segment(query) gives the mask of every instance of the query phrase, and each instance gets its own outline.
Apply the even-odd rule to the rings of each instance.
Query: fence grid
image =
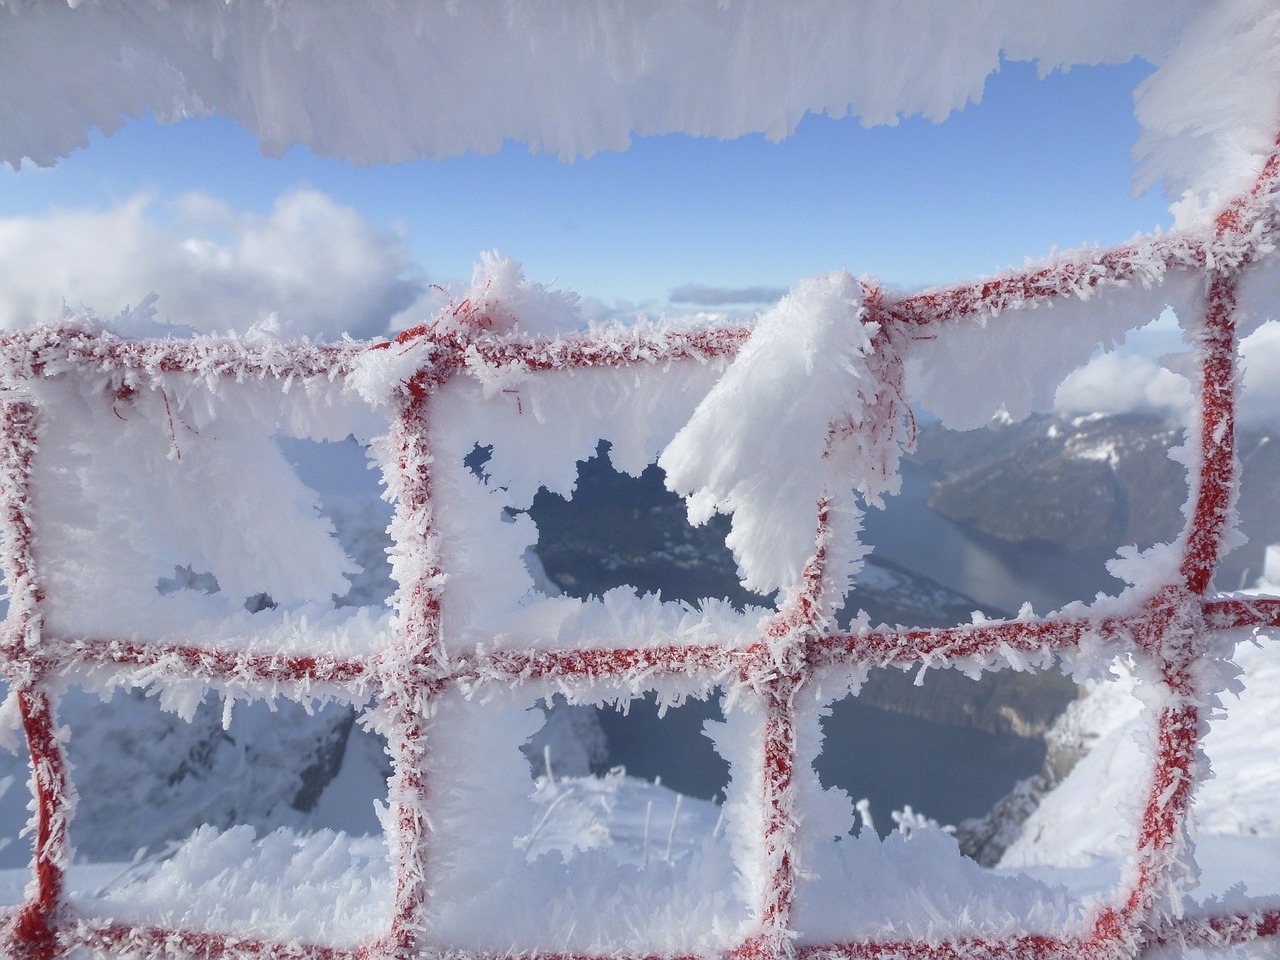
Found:
[[[429,956],[490,960],[490,955],[433,943],[423,918],[428,901],[430,770],[425,704],[445,692],[500,679],[515,685],[553,679],[661,684],[667,677],[734,676],[765,704],[762,741],[764,819],[761,848],[770,866],[751,935],[730,952],[743,960],[798,956],[806,960],[900,957],[918,958],[1135,956],[1162,944],[1215,948],[1280,933],[1280,910],[1275,907],[1170,919],[1159,911],[1157,891],[1173,876],[1178,833],[1189,815],[1202,720],[1193,640],[1236,628],[1280,628],[1280,599],[1243,599],[1209,593],[1235,489],[1236,292],[1243,276],[1278,237],[1279,147],[1247,192],[1231,201],[1205,231],[1163,235],[1084,255],[1066,263],[1038,263],[998,279],[897,297],[870,291],[867,320],[879,324],[876,346],[888,356],[895,338],[927,336],[932,326],[965,318],[988,318],[1014,305],[1088,296],[1134,277],[1150,262],[1204,276],[1207,292],[1200,356],[1199,445],[1189,524],[1177,577],[1154,593],[1141,611],[1125,615],[1062,616],[931,629],[831,630],[821,612],[835,586],[827,568],[830,504],[819,502],[815,548],[801,579],[752,642],[617,649],[610,646],[452,654],[442,639],[442,582],[429,444],[433,397],[443,384],[477,366],[542,371],[675,363],[733,357],[750,335],[750,328],[730,326],[659,336],[638,331],[631,340],[584,335],[546,340],[494,335],[478,313],[464,309],[447,325],[424,325],[386,343],[265,347],[236,340],[130,341],[68,327],[8,333],[1,341],[0,499],[10,606],[0,643],[0,669],[16,695],[30,755],[36,815],[32,877],[26,901],[0,919],[0,950],[11,956],[50,960],[78,951],[176,959],[303,957],[320,960]],[[31,480],[45,416],[22,385],[43,378],[157,373],[200,380],[345,379],[363,352],[425,345],[429,359],[402,383],[390,423],[399,548],[422,560],[415,578],[398,586],[398,635],[377,660],[253,652],[102,636],[60,636],[47,629]],[[1155,720],[1158,749],[1123,890],[1078,936],[1040,934],[797,945],[789,927],[796,884],[796,693],[821,669],[948,663],[1010,651],[1065,653],[1087,638],[1155,666],[1167,699]],[[163,664],[204,685],[239,682],[289,690],[324,684],[361,697],[374,688],[392,727],[395,907],[386,934],[355,948],[289,944],[239,935],[111,922],[78,915],[65,890],[71,782],[53,706],[57,679],[85,667],[137,674]],[[389,662],[413,682],[383,686]],[[572,960],[566,954],[519,952],[537,960]],[[832,425],[833,435],[859,425]]]

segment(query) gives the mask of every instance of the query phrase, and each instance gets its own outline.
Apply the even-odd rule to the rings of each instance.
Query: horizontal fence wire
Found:
[[[133,341],[72,327],[10,332],[0,342],[4,394],[0,398],[0,501],[9,610],[0,639],[0,671],[16,694],[31,760],[35,808],[34,854],[27,898],[0,925],[0,951],[9,956],[51,960],[83,950],[113,956],[346,960],[417,956],[485,960],[495,955],[433,943],[424,916],[429,900],[431,765],[422,706],[444,692],[554,680],[627,683],[652,688],[673,680],[733,678],[758,694],[764,706],[761,850],[770,874],[752,908],[756,932],[729,952],[737,958],[828,960],[895,957],[928,960],[1136,956],[1166,944],[1212,949],[1280,933],[1280,911],[1268,908],[1172,918],[1158,911],[1157,897],[1175,868],[1175,838],[1188,818],[1202,721],[1193,663],[1181,638],[1229,630],[1280,628],[1280,599],[1219,597],[1208,593],[1235,484],[1236,288],[1259,252],[1275,242],[1278,158],[1273,152],[1255,183],[1202,232],[1169,234],[1025,268],[998,278],[905,296],[872,295],[866,319],[893,336],[922,337],[937,324],[991,317],[1026,304],[1096,296],[1132,280],[1158,282],[1164,270],[1198,271],[1208,290],[1201,348],[1201,397],[1191,520],[1177,576],[1134,614],[1030,618],[933,629],[833,630],[819,613],[834,587],[827,567],[828,503],[819,503],[815,551],[795,588],[752,641],[618,648],[609,644],[452,654],[443,647],[441,604],[446,571],[437,547],[429,440],[435,392],[450,379],[476,369],[542,371],[662,365],[732,358],[752,334],[748,326],[724,326],[683,333],[577,334],[548,339],[495,336],[478,310],[464,304],[447,325],[429,324],[377,343],[281,344],[212,337],[185,341]],[[134,374],[213,382],[346,380],[363,352],[420,348],[425,359],[403,382],[391,418],[397,517],[419,542],[396,546],[428,560],[398,591],[398,631],[390,652],[368,659],[262,653],[107,636],[60,636],[46,628],[31,485],[43,414],[21,387],[47,377],[111,378],[125,392]],[[1071,652],[1086,643],[1149,659],[1169,695],[1154,722],[1158,748],[1124,889],[1077,935],[1020,934],[798,945],[790,928],[796,888],[796,693],[824,669],[946,664],[1003,655]],[[62,678],[89,667],[139,673],[160,668],[211,688],[218,684],[304,693],[313,686],[340,688],[358,700],[374,689],[396,732],[390,809],[398,828],[391,853],[396,901],[387,931],[361,946],[344,949],[193,930],[114,922],[80,915],[66,894],[67,832],[73,794],[52,696]],[[589,960],[578,955],[519,950],[529,960]],[[400,683],[384,684],[389,664],[402,671]]]

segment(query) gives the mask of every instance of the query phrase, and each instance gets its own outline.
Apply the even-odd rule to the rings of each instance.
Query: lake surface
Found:
[[[866,797],[878,832],[884,834],[895,828],[890,813],[908,806],[947,825],[983,815],[1018,781],[1039,772],[1046,750],[1043,740],[987,732],[971,727],[932,722],[846,698],[834,704],[831,716],[823,720],[824,750],[814,765],[823,786],[843,788],[855,802]],[[652,699],[633,702],[626,716],[609,708],[599,714],[608,741],[611,764],[624,766],[629,774],[662,783],[681,793],[706,799],[723,799],[730,769],[701,731],[706,721],[724,719],[717,701],[690,701],[659,718]]]
[[[1107,572],[1105,562],[1114,555],[1109,551],[1077,552],[996,543],[970,534],[928,506],[926,499],[934,480],[929,473],[908,463],[904,464],[901,494],[885,499],[885,510],[867,509],[864,539],[873,546],[873,554],[932,579],[983,604],[1016,614],[1024,602],[1031,602],[1036,613],[1043,614],[1076,600],[1092,601],[1098,592],[1114,595],[1124,586]]]
[[[825,747],[815,766],[823,785],[845,789],[854,801],[867,797],[879,833],[894,828],[890,813],[906,806],[948,825],[983,814],[1019,780],[1039,773],[1046,751],[1043,741],[931,721],[848,698],[834,704],[831,716],[824,721]],[[875,554],[969,596],[989,608],[1015,612],[1028,600],[1041,615],[1074,600],[1092,600],[1097,592],[1115,593],[1122,585],[1104,569],[1110,553],[1085,554],[993,544],[971,535],[927,506],[926,498],[932,483],[929,473],[907,464],[900,496],[886,500],[886,510],[868,510],[865,535]],[[653,701],[636,701],[626,717],[612,710],[601,711],[601,722],[609,742],[611,761],[637,776],[660,780],[675,790],[703,798],[723,796],[729,769],[701,732],[706,719],[721,719],[718,703],[693,701],[659,719]]]

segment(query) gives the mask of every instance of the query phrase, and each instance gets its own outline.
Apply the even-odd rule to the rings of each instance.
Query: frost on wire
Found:
[[[1185,899],[1179,884],[1195,862],[1186,827],[1193,791],[1208,771],[1199,743],[1231,673],[1232,631],[1280,626],[1280,600],[1216,598],[1211,574],[1234,535],[1236,342],[1248,331],[1248,280],[1274,247],[1280,156],[1272,152],[1254,185],[1201,228],[1053,258],[981,282],[906,296],[842,273],[807,280],[749,328],[667,322],[580,327],[571,297],[525,281],[516,264],[487,259],[467,298],[391,341],[321,345],[268,338],[130,339],[89,318],[7,335],[3,341],[4,413],[0,444],[8,612],[1,660],[10,691],[4,715],[31,751],[34,857],[26,900],[4,917],[3,950],[13,956],[265,957],[566,956],[1042,957],[1131,956],[1162,945],[1218,946],[1276,934],[1280,909],[1246,900],[1219,914]],[[924,630],[836,624],[835,613],[867,552],[859,537],[863,509],[898,491],[900,456],[915,440],[910,401],[923,400],[954,426],[977,425],[1001,408],[1021,417],[1094,348],[1155,317],[1171,303],[1198,347],[1200,411],[1183,448],[1192,483],[1183,536],[1112,564],[1129,585],[1121,595],[1035,617]],[[996,876],[959,857],[949,836],[920,822],[881,842],[870,829],[849,837],[856,811],[843,791],[822,789],[813,770],[823,710],[879,668],[985,670],[1059,667],[1078,680],[1102,677],[1117,656],[1130,659],[1145,714],[1148,770],[1132,803],[1132,849],[1118,890],[1086,902],[1026,877]],[[67,829],[77,802],[57,700],[69,684],[98,692],[143,687],[167,709],[189,716],[203,698],[359,704],[394,756],[380,848],[340,835],[252,835],[203,827],[146,883],[97,900],[70,892]],[[731,771],[722,824],[678,857],[635,867],[590,850],[531,856],[539,826],[520,745],[536,730],[540,698],[622,703],[651,691],[666,706],[723,690],[726,720],[708,731]],[[589,601],[539,595],[522,557],[537,534],[523,510],[540,487],[566,494],[601,437],[611,441],[613,463],[633,475],[657,461],[695,520],[726,512],[744,587],[777,596],[775,610],[740,610],[709,600],[696,609],[619,589]],[[348,563],[271,438],[277,434],[320,441],[356,436],[371,444],[393,504],[391,567],[398,588],[389,612],[333,608]],[[157,580],[193,556],[219,579],[220,593],[157,592]],[[251,614],[241,601],[263,590],[276,606]],[[476,445],[493,449],[481,472],[464,462]]]

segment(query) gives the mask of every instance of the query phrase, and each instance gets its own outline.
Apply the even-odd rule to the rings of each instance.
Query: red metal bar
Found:
[[[439,644],[441,602],[438,588],[444,576],[440,567],[434,524],[434,507],[431,494],[431,457],[428,447],[428,384],[416,377],[406,388],[392,431],[391,441],[395,452],[395,469],[399,486],[393,527],[401,532],[401,545],[406,553],[416,556],[423,568],[411,582],[401,587],[397,599],[406,650],[416,657],[437,663],[443,663],[444,653]]]
[[[130,956],[143,956],[157,960],[168,958],[175,960],[341,960],[375,960],[389,955],[386,942],[382,940],[350,949],[303,943],[282,943],[234,934],[170,929],[161,927],[112,924],[97,926],[91,921],[82,921],[66,943],[68,949],[80,948],[101,953],[113,952]]]
[[[3,647],[7,677],[15,687],[32,769],[36,831],[32,863],[36,882],[7,932],[16,948],[32,960],[52,960],[61,954],[56,938],[64,909],[64,865],[69,860],[66,842],[69,788],[66,760],[57,737],[51,702],[41,683],[41,605],[44,599],[34,555],[35,536],[31,513],[31,472],[38,441],[38,413],[33,403],[7,400],[3,404],[4,423],[0,428],[0,468],[3,472],[3,506],[5,526],[4,573],[9,586],[10,606]]]
[[[428,376],[420,374],[405,385],[391,434],[399,489],[392,529],[397,532],[402,549],[418,567],[416,574],[399,588],[397,602],[401,628],[399,648],[382,669],[391,673],[383,681],[383,706],[394,718],[390,738],[393,748],[393,773],[388,800],[397,828],[391,840],[396,889],[390,937],[398,958],[405,960],[416,955],[430,889],[428,853],[430,834],[426,814],[428,797],[427,774],[429,703],[440,688],[434,672],[448,667],[441,639],[442,574],[432,498],[429,404],[431,391],[438,385],[440,372],[434,368]]]
[[[1028,654],[1044,650],[1056,651],[1074,648],[1085,636],[1092,635],[1118,640],[1128,635],[1133,620],[1110,617],[1094,621],[1086,618],[1052,619],[1032,621],[1003,621],[947,628],[876,630],[865,633],[834,633],[815,640],[813,656],[815,666],[832,667],[868,664],[880,667],[927,663],[952,663],[963,659],[991,657],[1006,651]]]
[[[1136,881],[1119,903],[1102,908],[1094,922],[1090,943],[1100,948],[1109,943],[1119,956],[1135,956],[1147,945],[1148,935],[1145,929],[1155,904],[1155,887],[1173,865],[1176,834],[1187,815],[1194,783],[1192,771],[1198,741],[1197,730],[1199,711],[1194,705],[1163,709],[1159,718],[1157,755],[1152,782],[1141,819],[1136,862]]]
[[[1075,958],[1083,956],[1081,941],[1066,938],[1038,935],[1016,935],[1002,938],[969,937],[935,941],[909,940],[868,941],[814,946],[801,946],[796,949],[797,960],[1022,960],[1027,957],[1048,958]]]
[[[1203,616],[1207,627],[1214,629],[1231,629],[1249,627],[1280,627],[1280,599],[1264,597],[1254,599],[1234,598],[1209,601],[1204,605]]]
[[[799,823],[796,810],[794,771],[797,749],[794,685],[789,679],[774,682],[765,703],[765,720],[763,742],[764,762],[763,785],[766,812],[763,845],[765,862],[773,866],[767,880],[759,919],[764,930],[759,938],[750,942],[747,953],[777,956],[786,954],[790,919],[794,902],[796,877],[795,846]]]
[[[506,953],[452,948],[425,951],[422,956],[431,960],[508,960],[513,960],[513,953]],[[521,960],[616,960],[616,955],[612,953],[603,953],[599,954],[551,951],[521,951],[517,954]],[[697,954],[679,955],[669,955],[654,953],[628,955],[627,960],[703,960]]]
[[[1210,583],[1233,502],[1236,466],[1234,424],[1236,339],[1234,333],[1235,277],[1216,276],[1209,289],[1204,335],[1201,340],[1202,362],[1200,433],[1201,454],[1199,474],[1195,486],[1195,501],[1181,571],[1187,590],[1198,595],[1205,593]]]
[[[1171,233],[1108,249],[1078,252],[1071,258],[1031,265],[988,280],[933,289],[886,304],[886,312],[892,321],[913,327],[923,327],[940,321],[994,316],[1007,310],[1034,307],[1057,299],[1080,298],[1106,286],[1118,286],[1145,275],[1152,261],[1167,269],[1204,269],[1208,245],[1202,240],[1186,233]]]
[[[41,626],[40,605],[43,600],[43,589],[37,578],[32,547],[34,539],[30,491],[30,475],[38,444],[36,408],[31,402],[5,399],[0,407],[0,499],[5,531],[3,556],[0,560],[11,600],[0,652],[10,659],[18,659],[28,654],[37,643]]]
[[[878,667],[917,665],[924,661],[948,664],[961,659],[991,657],[1007,650],[1022,653],[1072,649],[1086,636],[1095,635],[1121,644],[1143,630],[1144,617],[1127,617],[1050,619],[1033,621],[1000,621],[946,628],[874,630],[864,633],[831,633],[812,640],[809,656],[812,668],[854,667],[868,664]],[[577,679],[586,682],[617,680],[625,682],[703,676],[711,680],[748,670],[762,649],[758,641],[738,648],[726,642],[637,648],[584,647],[571,649],[502,650],[455,656],[440,681],[469,687],[488,682],[530,682],[551,679]],[[372,680],[372,669],[365,661],[326,657],[268,654],[106,638],[46,639],[41,641],[60,663],[70,666],[152,666],[175,660],[186,677],[230,681],[246,678],[269,684],[297,682],[341,685],[353,688]],[[1202,609],[1207,628],[1219,630],[1253,627],[1280,627],[1280,598],[1230,598],[1204,602]]]
[[[365,344],[266,343],[219,337],[201,337],[190,340],[127,340],[108,333],[98,333],[75,327],[37,327],[30,330],[8,332],[0,336],[0,356],[8,378],[35,379],[76,369],[128,373],[186,374],[201,378],[222,379],[334,380],[350,373],[354,360],[368,348]]]
[[[454,359],[447,362],[434,361],[455,371],[472,362],[499,368],[515,367],[530,372],[566,369],[662,364],[687,361],[707,361],[733,357],[750,335],[752,329],[747,326],[710,327],[690,330],[655,330],[651,328],[633,328],[605,337],[583,334],[558,336],[552,339],[525,338],[517,335],[501,337],[483,334],[487,326],[481,318],[464,333],[455,328],[443,329],[433,324],[425,324],[402,334],[393,341],[373,344],[371,350],[410,348],[416,344],[430,345],[431,349]]]
[[[769,870],[758,911],[761,932],[733,952],[740,958],[784,957],[790,950],[790,926],[797,876],[797,836],[799,828],[795,775],[798,748],[795,697],[811,675],[809,648],[821,634],[833,600],[827,576],[828,552],[831,540],[830,503],[826,498],[818,502],[814,553],[804,567],[798,586],[789,592],[779,613],[766,621],[757,656],[747,663],[742,678],[748,686],[762,691],[764,717],[762,790],[764,808],[763,859]]]
[[[455,668],[448,678],[452,682],[481,683],[496,679],[507,682],[517,682],[575,678],[587,682],[617,679],[627,681],[704,675],[712,679],[745,669],[748,662],[760,656],[757,648],[739,649],[715,645],[665,645],[651,648],[585,648],[569,650],[494,651],[481,655],[462,655],[451,660]]]
[[[401,960],[408,960],[419,953],[419,938],[423,931],[422,917],[429,898],[428,861],[429,829],[424,811],[428,800],[426,763],[428,748],[424,720],[409,697],[412,692],[389,691],[384,698],[384,707],[394,714],[393,729],[399,734],[392,751],[393,773],[389,785],[389,805],[397,826],[395,836],[389,838],[396,886],[394,909],[388,942],[393,947],[391,955]]]
[[[291,684],[328,684],[357,689],[371,677],[372,669],[364,661],[308,655],[258,654],[241,651],[141,641],[94,638],[70,640],[44,640],[44,653],[66,667],[89,666],[152,667],[170,664],[188,678],[232,683],[249,680],[262,685]]]
[[[19,913],[13,928],[15,939],[25,946],[31,960],[50,960],[61,955],[58,934],[64,911],[65,865],[69,860],[66,838],[69,815],[68,804],[69,786],[66,761],[55,733],[56,727],[49,699],[45,693],[27,690],[18,694],[28,749],[31,757],[36,798],[36,833],[33,862],[36,886]]]
[[[1184,917],[1165,921],[1155,931],[1151,939],[1153,945],[1176,945],[1195,949],[1222,949],[1256,939],[1280,935],[1280,909],[1262,909],[1251,913],[1234,913],[1197,917]]]

